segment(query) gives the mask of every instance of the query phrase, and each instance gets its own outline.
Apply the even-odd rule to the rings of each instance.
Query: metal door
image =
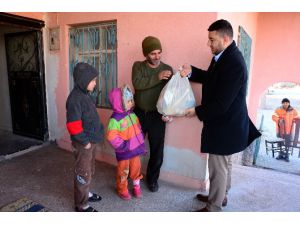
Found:
[[[43,53],[42,40],[42,35],[41,31],[30,31],[28,32],[14,33],[5,35],[5,41],[9,87],[11,107],[13,128],[13,133],[35,138],[46,141],[48,138],[48,133],[47,116],[45,90]]]

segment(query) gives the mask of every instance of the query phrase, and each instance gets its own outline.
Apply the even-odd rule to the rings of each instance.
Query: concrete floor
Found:
[[[28,198],[42,204],[53,211],[58,212],[68,212],[73,211],[73,178],[72,180],[74,158],[72,154],[59,148],[53,143],[30,152],[13,158],[0,161],[0,169],[1,173],[0,180],[0,207],[24,197]],[[277,212],[281,211],[290,212],[300,212],[300,181],[299,176],[270,170],[234,165],[232,181],[232,188],[229,194],[229,201],[227,207],[223,211],[232,212]],[[115,188],[115,167],[105,163],[97,162],[95,176],[92,183],[92,190],[100,194],[104,199],[97,203],[90,204],[100,212],[188,212],[203,207],[204,203],[199,202],[195,197],[197,190],[180,187],[161,181],[159,182],[160,188],[158,192],[154,193],[149,192],[142,181],[143,199],[133,199],[130,201],[123,201],[116,195]]]
[[[299,149],[295,148],[292,155],[290,155],[290,162],[286,162],[282,160],[277,160],[275,159],[278,154],[278,153],[275,154],[275,158],[272,157],[272,153],[270,152],[266,154],[265,140],[272,140],[276,139],[276,133],[275,124],[273,120],[271,119],[274,112],[274,110],[270,110],[260,110],[260,112],[257,118],[261,118],[261,115],[264,115],[264,120],[262,128],[262,134],[258,156],[256,161],[256,165],[260,167],[273,169],[273,170],[300,175],[300,166]],[[273,108],[276,108],[275,105]]]
[[[44,143],[40,140],[37,140],[35,139],[22,136],[14,134],[10,131],[0,130],[0,159],[7,155],[10,155],[29,148],[35,146],[37,146],[42,144]]]

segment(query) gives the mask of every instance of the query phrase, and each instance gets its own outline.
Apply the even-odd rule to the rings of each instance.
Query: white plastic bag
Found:
[[[171,116],[183,116],[185,112],[185,110],[189,108],[194,107],[196,103],[195,100],[193,92],[191,86],[187,77],[181,77],[179,72],[177,72],[170,80],[162,90],[161,92],[156,107],[157,105],[158,112],[164,115]]]

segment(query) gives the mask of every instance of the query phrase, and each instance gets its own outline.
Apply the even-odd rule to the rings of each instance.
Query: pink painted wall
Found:
[[[256,85],[251,85],[250,112],[251,114],[255,114],[259,106],[259,101],[261,96],[266,89],[274,83],[286,81],[291,82],[300,83],[300,67],[298,62],[300,49],[300,43],[298,39],[300,36],[300,31],[299,27],[300,21],[300,13],[259,13],[258,16],[256,49],[255,53],[253,71],[253,78],[252,83]]]
[[[41,12],[9,12],[10,14],[14,14],[20,16],[27,17],[35,19],[42,20],[44,19],[45,13]]]

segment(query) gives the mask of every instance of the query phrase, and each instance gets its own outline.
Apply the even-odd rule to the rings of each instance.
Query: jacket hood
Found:
[[[109,99],[114,112],[119,113],[123,113],[130,110],[132,109],[126,109],[125,104],[126,101],[131,100],[133,101],[133,95],[132,91],[128,85],[125,85],[120,88],[114,88],[109,94]]]
[[[122,92],[121,88],[115,88],[111,90],[109,94],[109,98],[113,111],[119,113],[124,113],[125,111],[124,107],[123,106],[122,96]]]
[[[87,87],[90,82],[95,78],[98,76],[99,72],[92,66],[87,63],[85,63],[81,62],[77,64],[76,65],[74,69],[73,76],[75,85],[81,89],[82,91],[87,92]]]

